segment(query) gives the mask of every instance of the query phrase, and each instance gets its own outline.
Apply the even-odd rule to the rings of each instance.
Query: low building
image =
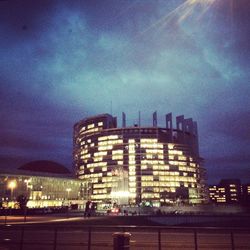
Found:
[[[244,199],[247,200],[248,191],[247,186],[243,185],[241,185],[241,181],[238,179],[222,179],[218,185],[215,185],[209,186],[209,192],[210,200],[211,202],[221,204],[221,203],[234,204],[238,204],[242,203]],[[249,190],[250,192],[250,188],[249,186]],[[244,188],[244,193],[243,191]],[[245,197],[247,198],[242,198]]]
[[[225,188],[223,187],[218,186],[214,185],[212,186],[210,186],[209,189],[210,201],[216,203],[226,203],[226,199]]]
[[[82,181],[73,177],[69,170],[63,166],[57,163],[49,161],[34,161],[36,162],[31,162],[22,166],[18,169],[12,172],[5,172],[0,173],[0,199],[3,206],[10,207],[14,207],[18,196],[23,195],[28,198],[27,206],[31,208],[36,207],[44,207],[67,206],[74,204],[79,206],[83,206],[83,195],[84,197],[83,189],[84,185]]]
[[[250,204],[250,183],[248,184],[246,184],[242,185],[242,204],[247,205],[249,206]]]

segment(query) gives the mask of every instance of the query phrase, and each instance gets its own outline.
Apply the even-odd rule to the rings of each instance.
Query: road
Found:
[[[75,217],[66,217],[62,215],[51,215],[49,216],[38,216],[28,217],[25,225],[23,222],[23,217],[12,217],[8,218],[8,224],[0,226],[0,250],[14,250],[18,249],[27,250],[82,250],[86,249],[97,250],[109,250],[113,249],[113,238],[112,236],[114,232],[125,231],[131,233],[130,246],[130,250],[149,250],[158,249],[165,250],[187,250],[191,249],[206,250],[233,249],[232,244],[235,250],[241,249],[246,250],[250,250],[250,228],[220,228],[192,227],[156,226],[152,221],[146,220],[147,217],[103,217],[96,217],[85,219],[81,216]],[[3,223],[5,218],[1,218]],[[134,224],[138,226],[128,226]]]
[[[83,225],[81,224],[110,225],[146,225],[151,226],[155,225],[176,226],[180,225],[183,226],[223,227],[231,227],[250,228],[250,215],[226,215],[222,216],[214,215],[177,215],[155,216],[100,216],[88,218],[83,218],[83,212],[70,212],[72,213],[57,214],[35,215],[25,217],[23,216],[0,216],[0,225],[9,224],[30,224],[47,223],[70,224],[74,225],[78,224]]]
[[[24,230],[23,235],[23,239],[22,250],[45,250],[54,249],[56,238],[56,250],[77,250],[88,249],[89,235],[88,228],[61,228],[56,231],[52,228],[37,228],[29,227]],[[190,229],[174,229],[168,228],[166,229],[161,229],[161,249],[182,250],[195,249],[195,242],[194,231]],[[197,230],[197,249],[217,250],[218,249],[232,249],[231,242],[231,236],[230,232],[224,231],[214,231],[203,229]],[[131,228],[127,230],[131,233],[130,246],[130,250],[144,250],[159,249],[159,238],[158,230],[150,228]],[[115,228],[92,228],[91,235],[91,248],[89,249],[98,250],[113,249],[113,240],[112,236],[115,231],[121,231],[114,227]],[[1,229],[0,245],[0,249],[13,250],[20,249],[22,238],[22,232],[21,227],[17,228],[9,228]],[[234,249],[241,249],[250,250],[250,232],[234,232]]]

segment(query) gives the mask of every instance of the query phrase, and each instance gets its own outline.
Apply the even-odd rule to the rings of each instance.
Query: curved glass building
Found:
[[[108,114],[104,114],[84,119],[74,125],[73,152],[74,165],[76,176],[84,181],[85,185],[85,192],[88,199],[106,204],[115,202],[119,204],[129,204],[134,205],[144,203],[156,206],[160,206],[172,203],[184,202],[187,203],[202,203],[205,197],[204,170],[202,166],[203,159],[199,155],[197,124],[190,118],[185,120],[184,116],[176,116],[176,128],[173,128],[172,113],[166,114],[166,127],[157,127],[157,113],[153,113],[153,123],[150,127],[138,125],[135,125],[130,127],[126,126],[126,118],[124,112],[122,116],[122,127],[117,128],[117,118]]]

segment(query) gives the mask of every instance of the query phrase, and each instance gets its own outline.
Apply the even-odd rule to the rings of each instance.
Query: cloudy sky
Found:
[[[41,159],[57,161],[71,169],[72,162],[72,128],[74,123],[88,116],[111,111],[112,101],[112,113],[120,119],[122,110],[127,113],[128,122],[132,125],[136,120],[140,109],[143,124],[148,125],[152,124],[152,113],[157,109],[159,122],[163,126],[164,115],[171,111],[175,116],[182,114],[198,121],[201,155],[204,159],[209,183],[215,183],[221,178],[237,177],[250,182],[250,0],[244,0],[78,0],[73,1],[29,0],[0,0],[0,169],[13,169],[29,161]]]

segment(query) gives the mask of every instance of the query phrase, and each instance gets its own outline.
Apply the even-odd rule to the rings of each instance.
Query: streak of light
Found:
[[[142,35],[155,28],[156,28],[160,29],[161,27],[165,26],[170,23],[169,22],[173,20],[178,24],[179,24],[194,14],[196,7],[200,7],[201,9],[200,13],[198,18],[201,18],[211,7],[215,2],[217,0],[188,0],[178,6],[173,10],[152,24],[138,35]]]
[[[139,34],[142,35],[155,28],[158,26],[163,25],[161,24],[166,24],[176,13],[177,12],[184,7],[187,3],[185,2],[181,4],[175,8],[175,9],[168,13],[164,16],[151,25],[146,29]]]
[[[183,10],[183,13],[180,13],[180,16],[178,21],[179,23],[183,21],[193,14],[195,12],[195,8],[198,7],[202,8],[198,10],[200,10],[200,12],[197,18],[198,19],[202,18],[202,17],[212,6],[216,1],[217,0],[187,0],[187,6],[185,10]]]

